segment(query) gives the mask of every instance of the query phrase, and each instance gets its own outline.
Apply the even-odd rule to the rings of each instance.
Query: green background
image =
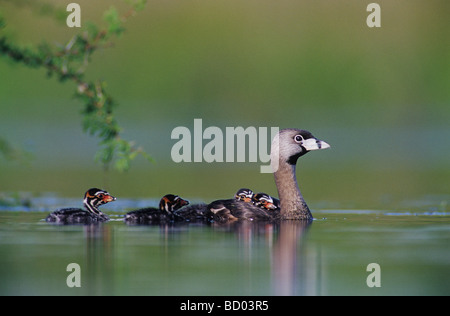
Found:
[[[157,198],[167,193],[175,193],[187,198],[207,200],[231,196],[240,186],[277,195],[272,175],[259,173],[260,163],[173,163],[169,153],[175,142],[169,135],[176,126],[185,126],[192,130],[195,117],[203,119],[203,127],[216,126],[294,127],[308,130],[331,145],[331,149],[311,153],[300,160],[298,172],[300,186],[307,201],[314,208],[408,208],[408,201],[429,197],[445,203],[449,190],[450,145],[450,26],[448,1],[377,1],[381,7],[381,28],[369,28],[366,24],[368,1],[250,1],[148,1],[146,8],[125,24],[126,32],[109,47],[96,52],[87,71],[87,78],[106,80],[109,91],[119,104],[115,115],[123,129],[123,137],[135,141],[156,159],[154,164],[139,158],[128,173],[106,172],[93,160],[98,140],[82,133],[81,124],[81,103],[73,97],[76,88],[70,82],[62,84],[53,78],[47,79],[45,70],[34,70],[0,59],[0,135],[16,146],[32,153],[32,159],[25,163],[0,159],[0,191],[54,192],[61,196],[80,197],[88,187],[106,187],[115,196]],[[27,6],[18,6],[9,1],[0,1],[0,11],[8,24],[3,32],[22,45],[38,44],[44,41],[52,45],[65,44],[80,29],[71,29],[51,18],[35,13]],[[123,13],[130,9],[122,1],[79,0],[83,24],[88,21],[101,23],[103,13],[113,4]],[[49,1],[65,7],[61,1]]]

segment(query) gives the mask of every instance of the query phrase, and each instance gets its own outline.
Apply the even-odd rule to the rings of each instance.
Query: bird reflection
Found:
[[[83,274],[82,280],[85,285],[88,295],[111,294],[112,289],[114,289],[114,251],[115,247],[114,242],[114,231],[110,225],[105,225],[101,224],[85,225],[83,228],[86,241],[86,252],[85,261],[81,262]]]
[[[307,260],[306,241],[306,234],[311,224],[311,221],[290,221],[270,222],[257,222],[241,221],[225,225],[215,225],[216,229],[223,230],[235,233],[237,237],[245,246],[247,253],[247,260],[251,261],[251,252],[254,245],[254,239],[263,238],[266,244],[271,250],[271,271],[272,289],[273,295],[287,296],[288,295],[312,295],[316,294],[316,282],[317,268],[315,262],[314,251],[309,251],[313,255],[311,260]]]
[[[305,238],[306,232],[310,224],[308,221],[282,221],[279,225],[279,231],[278,238],[273,249],[273,263],[272,276],[273,290],[275,295],[306,295],[305,287],[307,275],[306,271],[305,248]],[[296,293],[296,288],[300,288],[300,293]]]
[[[159,230],[159,243],[163,248],[159,252],[168,277],[172,276],[171,268],[174,261],[179,260],[190,246],[190,241],[186,243],[185,237],[191,229],[199,231],[208,236],[220,232],[225,235],[229,234],[232,238],[227,240],[238,243],[238,252],[233,251],[229,253],[237,256],[237,263],[240,268],[239,272],[242,278],[239,283],[239,289],[243,294],[254,295],[254,291],[267,291],[273,295],[314,295],[321,294],[321,278],[323,274],[320,263],[320,253],[315,245],[308,241],[307,235],[310,228],[311,222],[286,220],[277,222],[236,221],[231,223],[221,224],[212,223],[208,225],[191,223],[157,225],[138,227],[141,234],[146,235],[146,240],[152,240],[154,232]],[[95,290],[88,294],[114,293],[116,266],[114,262],[116,245],[114,235],[116,226],[110,225],[85,226],[85,235],[87,243],[87,269],[86,284],[95,284]],[[264,267],[264,262],[268,263],[268,269],[259,269]],[[260,286],[267,283],[267,288],[261,290]],[[142,255],[142,258],[152,258],[152,255]],[[132,278],[129,276],[122,276],[122,279]],[[170,247],[175,244],[182,247]],[[186,262],[181,266],[186,266]]]

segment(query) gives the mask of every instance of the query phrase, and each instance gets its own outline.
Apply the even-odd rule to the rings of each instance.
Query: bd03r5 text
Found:
[[[269,309],[268,301],[238,301],[234,300],[232,301],[225,301],[224,304],[224,309],[225,311],[232,310],[237,311],[235,310],[247,311],[245,310],[251,311],[255,311],[257,310],[264,311]]]

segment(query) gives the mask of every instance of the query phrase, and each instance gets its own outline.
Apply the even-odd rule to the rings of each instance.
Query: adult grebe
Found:
[[[293,220],[312,220],[312,215],[299,189],[296,177],[296,165],[298,158],[311,151],[329,148],[329,144],[314,137],[309,131],[297,129],[282,129],[275,137],[272,143],[271,152],[271,164],[279,196],[280,204],[280,219]]]
[[[329,148],[329,144],[314,137],[309,131],[297,129],[283,129],[277,134],[272,142],[271,155],[271,164],[279,196],[279,200],[273,198],[273,203],[267,198],[260,200],[265,196],[258,196],[256,202],[254,195],[252,203],[245,203],[241,201],[233,200],[218,200],[208,205],[206,215],[216,222],[224,222],[233,221],[241,219],[252,220],[272,220],[276,219],[291,220],[312,220],[312,215],[298,187],[296,176],[296,165],[298,158],[304,155],[310,151]],[[277,205],[277,209],[272,207]]]

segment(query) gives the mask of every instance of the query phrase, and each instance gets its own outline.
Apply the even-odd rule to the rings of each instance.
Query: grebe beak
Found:
[[[308,151],[317,150],[330,148],[330,145],[327,143],[323,141],[314,138],[310,138],[305,140],[300,144]]]
[[[273,210],[277,208],[273,203],[268,202],[268,203],[265,204],[265,207],[269,209]]]
[[[111,202],[116,200],[116,198],[110,195],[105,194],[103,198],[103,202],[106,203]]]

